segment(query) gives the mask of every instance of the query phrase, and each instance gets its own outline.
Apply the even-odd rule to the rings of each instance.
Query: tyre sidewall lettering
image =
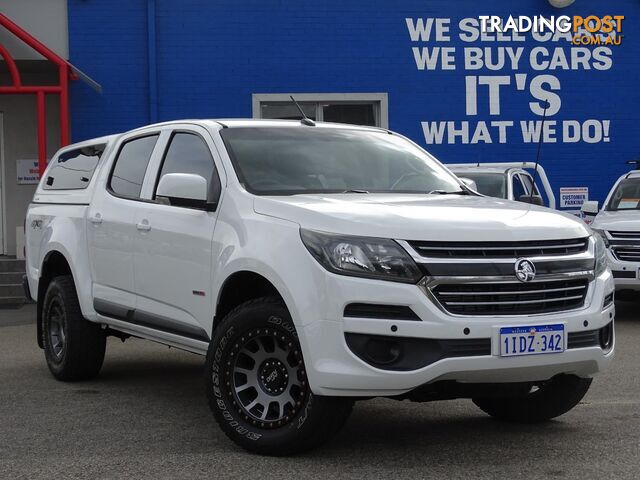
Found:
[[[224,361],[226,348],[233,340],[237,330],[231,325],[222,335],[213,354],[211,375],[213,394],[215,398],[215,404],[227,424],[240,435],[252,441],[257,441],[271,432],[254,431],[244,422],[240,421],[234,416],[237,412],[232,408],[222,386],[224,375]],[[305,424],[312,406],[313,396],[310,392],[306,405],[299,411],[297,420],[278,430],[282,433],[288,430],[300,430]],[[296,339],[299,339],[294,324],[278,315],[270,315],[266,320],[268,324],[281,329]]]
[[[276,325],[282,328],[290,334],[297,339],[298,337],[297,332],[294,325],[290,322],[284,320],[280,317],[271,315],[267,322]]]
[[[258,440],[262,435],[259,433],[251,431],[236,420],[230,412],[224,399],[220,384],[221,361],[223,357],[224,350],[230,339],[234,334],[234,328],[232,325],[225,333],[220,340],[219,346],[214,353],[212,365],[212,373],[213,393],[216,398],[216,404],[221,413],[223,418],[228,424],[232,428],[239,434],[253,441]]]

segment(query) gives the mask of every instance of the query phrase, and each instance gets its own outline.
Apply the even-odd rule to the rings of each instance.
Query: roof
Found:
[[[300,120],[263,119],[247,118],[224,118],[222,119],[184,119],[174,120],[145,125],[129,131],[126,133],[178,124],[192,124],[204,126],[213,126],[225,128],[260,127],[290,127],[313,128],[335,128],[349,130],[372,131],[389,133],[389,131],[383,128],[340,123],[320,122],[314,122],[316,126],[310,126],[302,124]]]
[[[240,118],[230,119],[213,119],[211,120],[227,128],[256,127],[297,127],[314,128],[303,124],[300,120],[263,119],[258,119],[250,118],[244,119]],[[378,127],[355,125],[351,124],[337,123],[314,121],[316,127],[325,128],[333,128],[368,131],[388,132],[386,130]]]

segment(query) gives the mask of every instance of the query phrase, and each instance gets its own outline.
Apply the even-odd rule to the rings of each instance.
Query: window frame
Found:
[[[262,111],[261,106],[264,103],[271,103],[292,104],[290,96],[293,96],[298,103],[314,103],[318,106],[323,103],[340,104],[353,104],[372,103],[374,106],[374,116],[377,124],[372,127],[389,129],[388,116],[388,93],[254,93],[252,96],[252,117],[258,119],[264,118],[261,115]],[[323,121],[323,111],[321,107],[317,111],[317,121]]]
[[[106,189],[108,193],[115,197],[131,201],[146,202],[147,200],[142,197],[146,178],[155,153],[162,138],[162,132],[158,130],[153,131],[146,131],[130,136],[121,139],[110,168],[106,183]],[[114,191],[111,186],[111,181],[123,147],[129,142],[156,135],[157,139],[151,152],[142,181],[140,192],[139,196],[135,197],[121,194]]]
[[[511,193],[513,197],[514,200],[519,201],[519,197],[516,196],[515,187],[515,181],[518,181],[522,187],[523,195],[528,195],[527,190],[523,182],[520,177],[520,172],[514,172],[512,176],[511,175],[510,185]]]
[[[519,175],[523,178],[522,183],[525,188],[526,195],[530,195],[533,189],[533,195],[542,196],[534,181],[533,176],[526,172],[520,172]]]
[[[202,142],[210,154],[214,174],[208,187],[208,196],[211,195],[211,202],[214,206],[211,211],[217,210],[221,195],[222,187],[222,182],[219,174],[219,170],[216,164],[214,152],[211,149],[205,138],[197,131],[184,128],[171,129],[168,136],[162,146],[162,151],[159,163],[155,169],[155,176],[153,188],[150,194],[151,198],[145,201],[178,208],[187,208],[197,210],[207,210],[206,208],[183,205],[173,205],[158,201],[156,192],[161,178],[163,167],[173,139],[178,134],[186,134],[198,137]]]

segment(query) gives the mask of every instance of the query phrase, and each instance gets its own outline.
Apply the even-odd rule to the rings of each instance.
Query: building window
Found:
[[[319,121],[355,124],[388,128],[388,105],[386,93],[319,94],[310,94],[294,93],[293,96],[300,105],[308,118]],[[252,94],[253,118],[276,119],[300,119],[301,115],[296,106],[291,103],[290,94]]]

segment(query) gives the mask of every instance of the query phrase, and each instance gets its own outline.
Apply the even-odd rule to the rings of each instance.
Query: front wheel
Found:
[[[486,413],[498,419],[510,422],[531,424],[543,422],[559,416],[569,411],[579,403],[587,392],[592,382],[592,378],[581,378],[574,375],[559,375],[549,380],[533,385],[529,391],[522,396],[511,398],[473,398],[473,402]]]
[[[269,455],[290,455],[310,449],[330,439],[345,423],[352,409],[353,401],[346,398],[315,396],[310,389],[297,333],[287,309],[279,299],[268,297],[246,302],[228,314],[217,329],[208,351],[206,367],[206,385],[209,404],[215,418],[227,436],[240,446],[252,452]]]

